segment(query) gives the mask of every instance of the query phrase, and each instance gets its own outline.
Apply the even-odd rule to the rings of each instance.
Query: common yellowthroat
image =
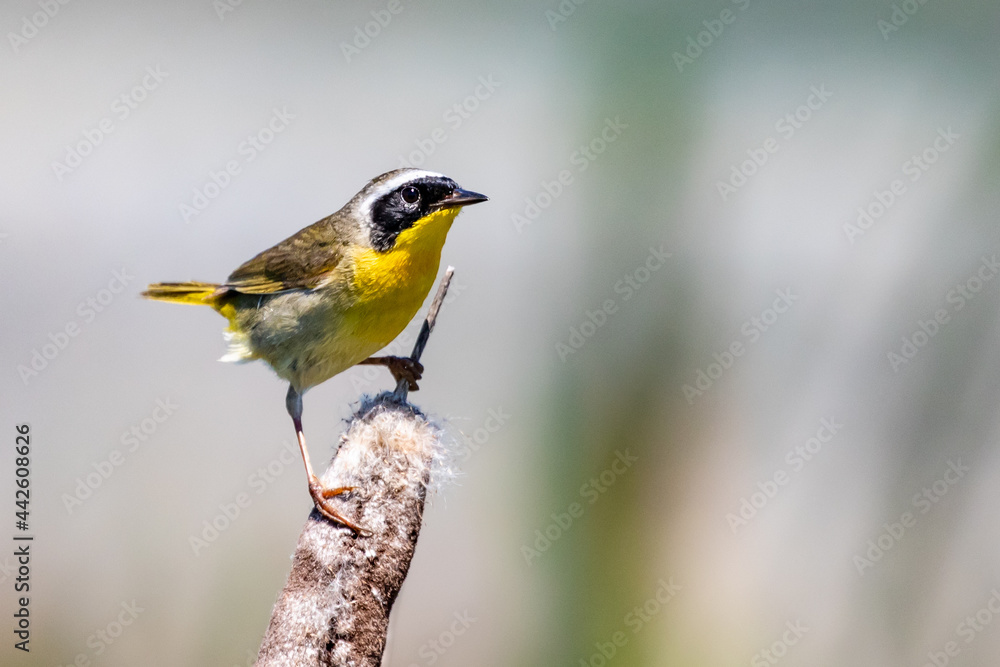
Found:
[[[388,172],[373,179],[339,211],[303,229],[240,266],[221,284],[194,282],[151,284],[142,295],[150,299],[210,306],[228,320],[229,349],[221,361],[244,362],[261,359],[268,363],[280,378],[290,382],[285,404],[294,424],[314,504],[323,515],[361,534],[363,530],[339,514],[327,500],[351,489],[324,487],[313,471],[302,428],[302,395],[310,388],[359,363],[386,365],[397,381],[406,380],[414,390],[423,368],[408,358],[370,356],[391,342],[413,318],[428,294],[439,268],[441,250],[453,221],[462,207],[489,200],[486,196],[460,188],[454,180],[437,173],[409,168]]]

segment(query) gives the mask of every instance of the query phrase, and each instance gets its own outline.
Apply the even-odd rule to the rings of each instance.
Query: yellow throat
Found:
[[[399,234],[391,250],[381,252],[368,248],[357,248],[353,250],[354,270],[352,285],[354,301],[344,314],[344,323],[352,329],[355,336],[380,346],[387,344],[403,330],[419,309],[431,288],[439,267],[441,251],[452,223],[460,208],[448,208],[427,215]]]

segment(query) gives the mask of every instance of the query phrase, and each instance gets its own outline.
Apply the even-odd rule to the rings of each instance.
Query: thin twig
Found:
[[[419,362],[430,335],[435,325],[437,316],[448,290],[454,271],[454,267],[448,266],[427,315],[423,323],[410,357],[415,362]],[[408,393],[408,381],[403,379],[398,382],[394,393],[401,400],[406,401]]]

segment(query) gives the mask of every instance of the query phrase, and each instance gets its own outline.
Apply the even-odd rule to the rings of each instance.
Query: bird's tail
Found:
[[[229,352],[219,361],[236,362],[245,362],[257,358],[250,348],[246,334],[242,330],[237,320],[238,312],[232,300],[223,297],[227,292],[223,285],[192,281],[180,283],[153,283],[140,295],[150,299],[186,304],[210,306],[226,318],[230,325],[224,335],[229,343]]]
[[[177,283],[156,283],[149,285],[146,291],[142,292],[142,296],[150,299],[196,305],[214,305],[215,297],[220,287],[217,283],[193,282]]]

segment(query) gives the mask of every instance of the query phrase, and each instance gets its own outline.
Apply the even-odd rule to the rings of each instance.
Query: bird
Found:
[[[228,351],[219,361],[242,363],[261,359],[289,384],[285,404],[292,419],[313,502],[321,515],[362,535],[368,532],[340,514],[329,500],[350,491],[352,487],[326,488],[313,471],[302,426],[303,398],[305,392],[356,364],[385,365],[396,380],[415,390],[424,368],[417,362],[401,356],[371,356],[391,342],[406,327],[424,302],[439,270],[441,252],[454,219],[463,207],[489,200],[487,196],[460,187],[444,174],[413,168],[400,168],[375,177],[338,211],[305,228],[242,264],[221,284],[195,281],[151,283],[141,295],[152,300],[209,306],[228,320]]]

